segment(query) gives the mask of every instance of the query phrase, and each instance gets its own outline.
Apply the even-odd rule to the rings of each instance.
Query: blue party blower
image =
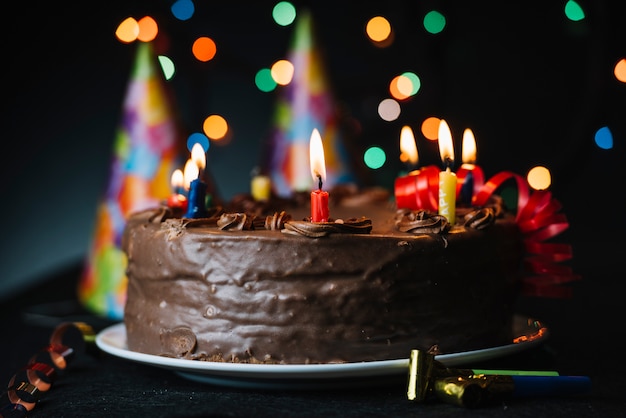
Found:
[[[443,401],[465,407],[474,408],[509,398],[539,396],[567,396],[580,395],[588,392],[592,386],[589,378],[585,376],[548,376],[504,375],[476,375],[474,376],[461,376],[436,379],[434,383],[434,392],[437,398]]]

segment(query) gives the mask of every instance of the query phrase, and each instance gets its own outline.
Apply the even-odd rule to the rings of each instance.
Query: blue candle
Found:
[[[192,171],[197,173],[197,178],[191,181],[189,185],[188,206],[185,216],[187,218],[201,218],[207,216],[206,203],[206,198],[207,184],[201,180],[201,171],[205,168],[206,162],[205,149],[198,143],[193,145],[191,152],[191,158],[185,168],[185,174],[191,174]]]
[[[193,180],[190,184],[187,213],[185,215],[186,218],[201,218],[207,216],[206,203],[206,196],[207,184],[198,178],[198,179]]]
[[[471,170],[467,172],[464,181],[461,187],[460,194],[460,198],[461,202],[467,205],[471,205],[472,197],[473,196],[474,182],[472,171]]]

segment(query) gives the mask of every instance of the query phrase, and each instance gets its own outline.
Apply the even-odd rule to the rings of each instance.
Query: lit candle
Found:
[[[400,141],[400,152],[401,150],[400,160],[405,163],[408,169],[409,174],[417,168],[418,160],[418,152],[414,135],[412,129],[408,126],[403,126],[401,130]]]
[[[192,174],[194,171],[193,166],[195,166],[197,171],[197,177],[190,181],[188,176],[185,181],[189,181],[189,191],[187,212],[185,216],[187,218],[201,218],[207,216],[206,205],[206,194],[207,184],[202,181],[200,173],[206,167],[206,157],[204,149],[198,142],[192,147],[190,163],[189,160],[185,166],[186,174]]]
[[[421,204],[419,192],[417,188],[418,178],[420,171],[416,169],[419,160],[418,155],[418,151],[412,129],[408,126],[403,126],[401,130],[400,139],[400,160],[407,166],[408,174],[403,173],[394,180],[394,192],[397,208],[420,209]]]
[[[466,128],[463,135],[462,150],[462,161],[463,163],[458,171],[458,175],[464,178],[461,186],[460,187],[459,197],[464,204],[471,205],[473,197],[484,184],[484,175],[481,168],[475,164],[477,152],[476,142],[472,129]]]
[[[329,209],[328,204],[329,196],[328,192],[322,190],[323,181],[326,179],[326,174],[324,152],[321,137],[318,130],[314,128],[310,140],[310,167],[313,180],[318,183],[318,189],[311,191],[311,222],[328,222],[329,216]]]
[[[251,181],[251,193],[254,199],[258,201],[265,201],[269,200],[271,193],[271,181],[269,177],[265,175],[254,175]]]
[[[454,161],[454,155],[453,144],[450,130],[446,121],[441,119],[438,132],[438,142],[442,161],[445,169],[439,173],[438,210],[439,214],[446,217],[450,225],[454,225],[455,221],[456,201],[456,194],[457,178],[455,173],[451,171],[451,167]]]
[[[460,196],[461,201],[466,204],[470,205],[473,194],[474,183],[473,174],[474,165],[476,158],[476,147],[475,138],[471,129],[467,128],[463,132],[462,149],[462,164],[461,168],[467,170],[461,189]]]
[[[171,184],[173,191],[172,195],[169,196],[167,203],[169,208],[179,208],[186,212],[187,208],[187,197],[183,194],[184,190],[184,176],[182,170],[177,169],[172,173],[171,180]]]

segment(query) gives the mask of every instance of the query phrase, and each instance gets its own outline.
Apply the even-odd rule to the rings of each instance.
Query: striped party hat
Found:
[[[331,93],[321,55],[315,44],[313,21],[310,13],[306,11],[298,15],[287,59],[295,66],[292,81],[284,87],[277,101],[271,135],[268,168],[274,193],[279,196],[287,197],[295,191],[305,191],[313,189],[315,185],[310,173],[309,152],[309,142],[313,129],[317,128],[321,135],[324,149],[327,177],[323,188],[332,188],[335,184],[355,182],[349,163],[350,159],[345,147],[335,103]]]
[[[121,247],[121,240],[127,217],[132,212],[155,206],[167,198],[171,191],[170,176],[178,159],[179,134],[173,117],[163,76],[150,43],[139,42],[137,46],[136,55],[123,106],[121,121],[116,134],[113,146],[113,155],[108,186],[98,206],[92,242],[78,286],[78,298],[84,306],[95,313],[111,319],[122,319],[126,293],[127,279],[125,274],[126,260]]]

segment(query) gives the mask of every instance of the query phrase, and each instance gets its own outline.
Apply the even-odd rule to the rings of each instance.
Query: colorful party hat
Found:
[[[165,87],[163,75],[157,62],[151,44],[140,42],[137,47],[136,56],[123,106],[122,119],[114,141],[113,158],[108,187],[97,209],[96,224],[92,243],[78,287],[78,297],[85,307],[97,314],[113,319],[122,319],[126,293],[127,279],[125,274],[126,260],[121,247],[121,239],[127,216],[132,212],[154,206],[166,199],[171,192],[170,176],[177,161],[178,134]]]
[[[315,185],[310,171],[309,154],[309,141],[314,128],[319,129],[323,142],[327,177],[323,188],[330,188],[336,184],[354,182],[350,167],[348,155],[341,133],[335,105],[325,73],[321,55],[315,45],[313,22],[310,12],[306,11],[300,14],[296,23],[287,59],[294,65],[294,72],[292,80],[281,92],[276,105],[271,143],[269,171],[274,191],[277,195],[286,197],[297,191],[311,190]]]

